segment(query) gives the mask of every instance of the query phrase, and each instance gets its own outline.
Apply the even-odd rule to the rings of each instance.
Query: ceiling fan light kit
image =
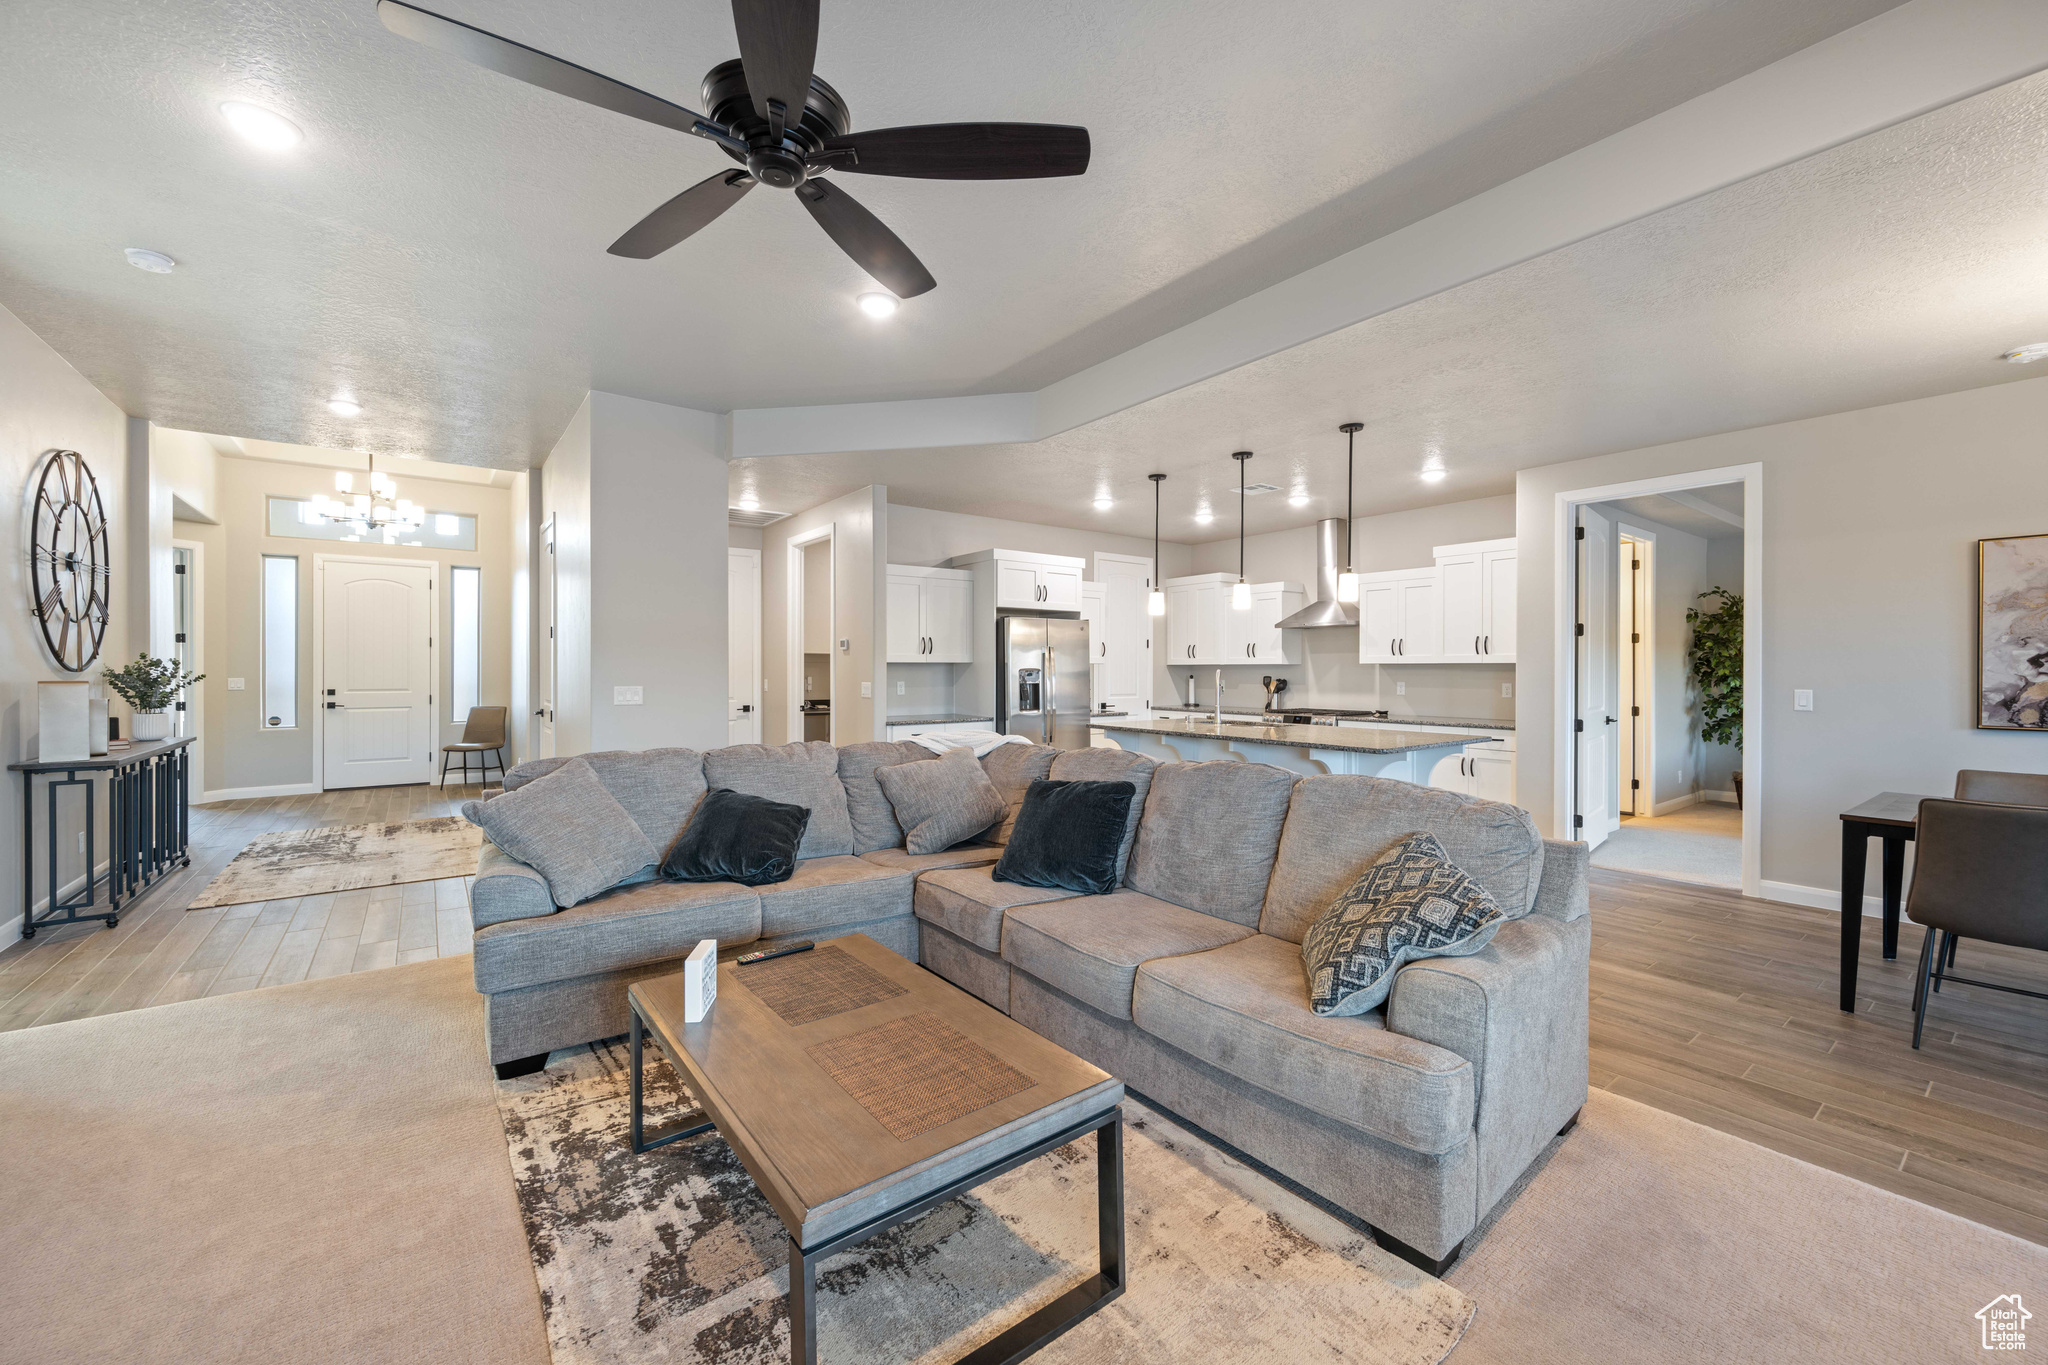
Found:
[[[641,260],[659,255],[708,225],[758,185],[791,191],[827,235],[857,264],[898,298],[912,298],[936,287],[936,281],[910,248],[845,190],[823,178],[833,172],[933,179],[1015,179],[1081,175],[1087,170],[1091,150],[1088,131],[1076,126],[993,122],[925,125],[853,131],[848,105],[814,70],[819,22],[819,0],[731,0],[741,56],[713,67],[699,90],[708,112],[703,115],[551,55],[399,0],[378,0],[379,20],[394,33],[559,94],[714,142],[742,167],[713,175],[667,200],[610,246],[610,254]]]

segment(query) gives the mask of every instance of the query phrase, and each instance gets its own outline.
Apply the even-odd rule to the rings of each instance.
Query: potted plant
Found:
[[[1707,612],[1693,606],[1686,614],[1693,631],[1687,654],[1689,674],[1700,693],[1703,740],[1742,748],[1743,709],[1743,598],[1718,586],[1698,596],[1704,599],[1721,598],[1720,605]],[[1732,774],[1739,810],[1742,806],[1742,773],[1739,768]]]
[[[202,679],[205,675],[185,672],[176,660],[155,658],[144,651],[133,661],[119,669],[103,668],[103,681],[131,707],[131,736],[137,740],[160,740],[170,737],[169,710],[186,687]]]

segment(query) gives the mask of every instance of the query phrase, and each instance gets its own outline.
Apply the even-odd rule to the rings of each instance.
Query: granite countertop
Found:
[[[1383,728],[1399,728],[1404,725],[1424,725],[1507,731],[1515,731],[1515,719],[1483,719],[1462,717],[1408,716],[1391,718],[1383,721],[1372,721],[1361,718],[1345,718],[1345,725],[1375,724]],[[1183,711],[1193,715],[1213,715],[1215,708],[1209,705],[1191,706],[1182,702],[1150,706],[1154,711]],[[1259,709],[1225,705],[1222,713],[1227,716],[1263,716],[1269,714]],[[1281,707],[1282,712],[1295,708]]]
[[[1352,726],[1272,725],[1227,721],[1221,724],[1192,718],[1186,719],[1113,722],[1099,727],[1113,733],[1145,733],[1163,736],[1188,735],[1239,743],[1263,744],[1286,747],[1376,753],[1396,753],[1458,747],[1489,738],[1481,734],[1461,735],[1404,730],[1395,724],[1372,728]]]
[[[985,715],[947,714],[929,714],[899,715],[891,714],[886,716],[885,725],[991,723],[994,717]]]
[[[1094,711],[1089,713],[1092,719],[1113,718],[1124,718],[1128,716],[1128,711]]]

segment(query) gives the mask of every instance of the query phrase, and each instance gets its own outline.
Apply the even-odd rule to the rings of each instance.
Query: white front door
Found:
[[[1615,531],[1611,519],[1589,507],[1579,508],[1579,519],[1577,627],[1579,631],[1574,719],[1577,725],[1577,812],[1581,818],[1577,836],[1596,847],[1619,827],[1615,746],[1618,729],[1618,659],[1614,638],[1617,616]]]
[[[738,548],[728,548],[728,594],[729,744],[759,743],[761,738],[761,672],[759,658],[760,630],[760,551]]]
[[[433,746],[434,614],[432,603],[436,572],[433,566],[326,559],[322,561],[322,646],[320,694],[324,732],[324,787],[331,789],[429,782],[434,778]]]

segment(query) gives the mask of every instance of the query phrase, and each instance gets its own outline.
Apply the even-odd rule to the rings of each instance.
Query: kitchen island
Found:
[[[1210,718],[1095,721],[1094,726],[1122,747],[1146,754],[1164,762],[1226,760],[1259,762],[1309,775],[1341,774],[1387,777],[1426,784],[1430,770],[1442,755],[1493,740],[1489,734],[1407,730],[1392,724],[1378,727],[1284,724],[1228,719],[1219,724]]]

